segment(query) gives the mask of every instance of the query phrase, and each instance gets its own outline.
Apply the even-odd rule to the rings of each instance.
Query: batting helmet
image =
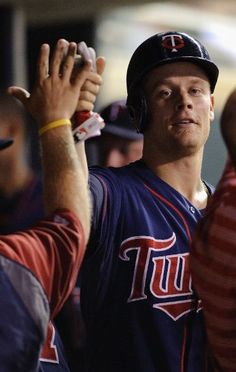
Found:
[[[154,35],[143,42],[135,51],[132,56],[128,66],[126,81],[127,83],[127,91],[128,95],[127,100],[127,104],[133,117],[132,112],[135,112],[137,128],[142,132],[144,129],[147,113],[147,107],[145,98],[141,88],[138,85],[146,73],[152,69],[163,64],[172,63],[180,61],[184,61],[191,62],[198,65],[205,73],[209,80],[210,84],[211,92],[213,92],[216,84],[219,72],[218,67],[213,63],[207,50],[198,40],[186,34],[187,33],[169,31],[171,32],[159,33]]]

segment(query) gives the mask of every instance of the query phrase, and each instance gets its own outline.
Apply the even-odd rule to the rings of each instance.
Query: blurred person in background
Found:
[[[91,143],[97,147],[93,150],[97,156],[96,165],[118,167],[128,164],[141,158],[143,146],[143,134],[139,133],[131,122],[126,104],[126,99],[114,101],[103,108],[100,112],[101,117],[104,119],[105,125],[100,136],[87,141],[88,147]]]
[[[35,170],[32,164],[32,159],[31,144],[32,138],[30,129],[30,125],[32,120],[29,116],[21,102],[3,90],[0,93],[0,131],[2,136],[14,138],[13,144],[3,152],[0,153],[0,234],[7,234],[30,227],[35,222],[42,218],[43,214],[42,187],[42,181],[40,172]],[[5,176],[7,173],[7,183]]]

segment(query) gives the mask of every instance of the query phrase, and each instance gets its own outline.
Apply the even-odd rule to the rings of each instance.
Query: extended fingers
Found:
[[[58,78],[60,74],[60,70],[64,60],[66,66],[65,70],[67,70],[68,64],[71,69],[73,68],[73,55],[75,54],[76,46],[75,42],[72,46],[64,39],[59,39],[54,49],[54,50],[52,55],[50,59],[50,48],[48,44],[42,44],[39,55],[37,66],[37,78],[36,76],[37,81],[42,83],[47,77]]]
[[[49,69],[49,73],[50,77],[54,78],[58,78],[60,74],[60,72],[62,64],[68,64],[69,45],[68,41],[64,39],[59,39],[55,47],[52,55],[50,59]]]
[[[76,50],[77,46],[76,43],[72,42],[70,42],[68,46],[67,53],[64,57],[63,60],[60,70],[61,72],[61,78],[67,81],[71,80],[71,82],[74,78],[74,76],[77,66],[75,69],[75,67],[78,63],[78,61],[76,59]]]
[[[45,79],[48,75],[49,71],[49,56],[50,48],[48,44],[42,44],[39,55],[37,63],[36,76],[36,81],[40,82]]]

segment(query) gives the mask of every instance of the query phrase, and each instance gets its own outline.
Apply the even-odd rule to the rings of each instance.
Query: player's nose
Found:
[[[176,94],[176,98],[175,107],[176,111],[178,111],[182,109],[192,109],[193,106],[191,97],[188,93],[187,91],[183,90],[178,90],[180,91]]]

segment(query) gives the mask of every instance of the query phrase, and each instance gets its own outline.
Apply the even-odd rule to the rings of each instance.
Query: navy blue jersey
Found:
[[[115,372],[184,372],[205,372],[206,360],[205,337],[201,307],[194,293],[189,272],[189,251],[192,235],[196,225],[201,217],[201,211],[197,209],[177,191],[159,178],[140,161],[121,168],[106,168],[93,167],[90,171],[90,186],[93,203],[93,221],[91,237],[82,269],[81,303],[88,334],[87,351],[88,371]]]

